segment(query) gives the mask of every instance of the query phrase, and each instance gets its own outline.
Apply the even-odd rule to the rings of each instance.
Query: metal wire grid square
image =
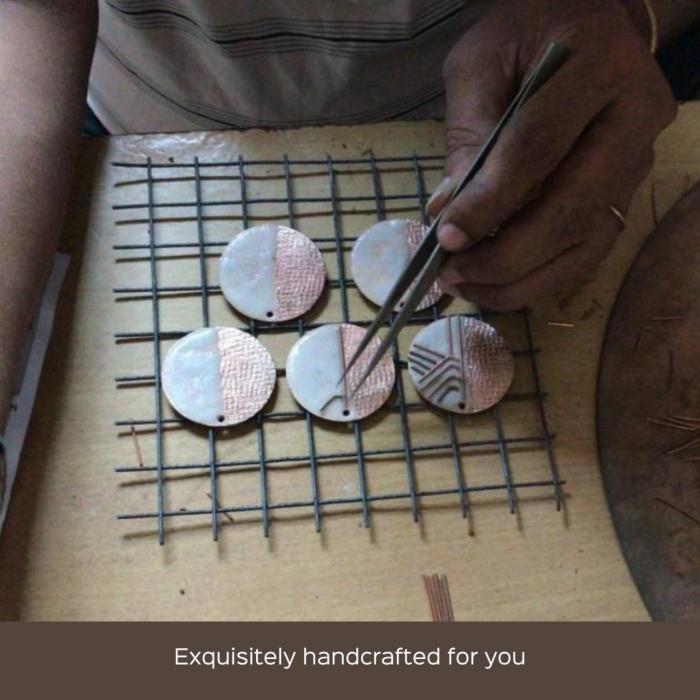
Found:
[[[152,162],[152,158],[111,164],[122,172],[139,172],[139,178],[116,183],[133,187],[146,199],[112,206],[114,210],[145,212],[145,217],[117,222],[144,225],[145,242],[113,245],[114,250],[146,252],[151,283],[146,286],[126,286],[113,289],[119,300],[150,299],[152,328],[116,332],[116,343],[150,343],[153,361],[150,372],[116,376],[117,387],[153,386],[153,418],[117,420],[116,425],[131,432],[143,429],[154,434],[154,464],[117,466],[116,471],[122,474],[155,475],[155,509],[145,512],[128,512],[117,516],[120,520],[156,519],[159,543],[165,543],[166,519],[199,516],[209,518],[213,540],[218,540],[221,515],[229,519],[236,513],[259,513],[264,535],[269,536],[271,512],[300,508],[313,517],[316,531],[320,533],[323,516],[335,506],[359,509],[364,527],[370,527],[373,503],[407,501],[414,522],[419,520],[423,501],[436,496],[452,496],[464,519],[470,516],[470,495],[479,492],[503,492],[510,513],[516,513],[518,491],[546,487],[557,509],[561,509],[563,481],[559,479],[545,412],[537,362],[527,309],[510,314],[520,319],[525,347],[514,348],[515,355],[526,358],[534,390],[516,395],[509,393],[505,400],[535,402],[538,430],[532,434],[506,437],[499,405],[487,412],[493,421],[494,440],[459,440],[454,414],[443,414],[447,440],[417,445],[411,433],[409,413],[433,410],[421,400],[408,401],[403,373],[408,368],[396,342],[392,350],[397,374],[394,394],[382,412],[399,414],[400,445],[374,449],[363,448],[363,422],[352,423],[353,450],[321,452],[315,443],[319,419],[301,408],[293,411],[262,411],[253,419],[257,445],[257,458],[225,460],[217,458],[217,442],[222,438],[218,429],[207,429],[207,461],[169,464],[164,457],[165,427],[189,425],[178,417],[164,417],[161,381],[162,341],[180,338],[191,330],[162,328],[160,300],[171,295],[193,295],[200,300],[202,326],[210,325],[210,299],[222,291],[210,281],[205,256],[222,251],[230,240],[207,240],[204,232],[205,212],[224,206],[239,206],[241,229],[248,228],[256,217],[250,213],[251,206],[285,205],[289,226],[295,227],[300,204],[318,204],[328,206],[332,236],[311,236],[315,243],[334,253],[338,276],[327,281],[332,293],[339,293],[340,321],[368,326],[372,318],[351,318],[348,290],[355,286],[347,271],[344,254],[356,237],[343,235],[342,206],[371,205],[377,220],[386,219],[389,201],[413,206],[426,221],[424,171],[441,169],[444,157],[428,155],[376,157],[370,152],[366,158],[316,159],[245,160],[242,155],[235,161]],[[209,504],[202,508],[167,508],[165,499],[170,474],[184,473],[208,474]],[[272,466],[301,463],[308,466],[308,498],[277,500],[269,498],[268,479]],[[306,434],[307,453],[272,457],[266,456],[266,428],[275,420],[299,422]],[[198,263],[198,285],[160,285],[157,261],[162,250],[182,251]],[[222,474],[258,470],[259,502],[231,506],[220,502],[218,485]],[[406,489],[375,493],[368,490],[367,467],[374,458],[404,458]],[[319,472],[349,458],[357,464],[357,494],[325,498],[319,485]],[[451,456],[454,485],[437,488],[418,488],[415,467],[417,457],[422,454]],[[500,477],[487,484],[469,484],[464,464],[464,450],[471,448],[493,449],[498,456]],[[542,479],[516,481],[512,475],[510,451],[517,445],[540,450],[544,469]],[[278,171],[284,190],[284,197],[252,197],[247,193],[250,168],[262,166]],[[204,173],[228,172],[226,179],[238,182],[240,197],[227,200],[207,201],[203,195]],[[299,335],[321,324],[302,319],[276,324],[250,320],[245,324],[233,324],[257,337],[271,331]],[[192,181],[195,199],[157,202],[154,187],[168,181],[172,168],[186,175],[172,179]],[[157,214],[172,208],[192,210],[195,234],[190,241],[169,241],[169,219]],[[372,191],[362,195],[345,196],[339,193],[337,183],[341,167],[371,177]],[[327,195],[310,197],[295,196],[295,177],[322,171],[327,181]],[[413,190],[384,194],[382,168],[412,174]],[[439,305],[415,315],[410,324],[424,325],[443,316]],[[492,321],[495,315],[477,311],[475,315]],[[284,369],[277,368],[278,377],[284,377]]]

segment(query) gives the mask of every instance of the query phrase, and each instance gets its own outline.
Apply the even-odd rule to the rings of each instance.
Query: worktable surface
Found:
[[[309,517],[273,516],[269,539],[262,536],[259,517],[237,519],[233,526],[222,518],[218,543],[212,542],[208,521],[167,523],[167,544],[158,546],[152,521],[116,521],[118,512],[153,509],[154,489],[151,475],[139,483],[113,471],[115,466],[135,461],[131,436],[115,427],[115,419],[152,412],[152,394],[115,389],[114,376],[145,367],[143,350],[114,342],[114,333],[129,327],[149,327],[147,311],[116,301],[111,288],[125,283],[125,271],[111,247],[121,237],[111,205],[122,196],[114,181],[125,176],[109,162],[149,154],[157,160],[203,157],[289,158],[345,157],[373,152],[378,156],[444,153],[442,126],[434,122],[314,129],[286,132],[228,132],[214,135],[134,136],[86,140],[65,238],[72,260],[7,521],[0,542],[0,619],[427,620],[430,615],[419,575],[432,572],[447,573],[457,620],[640,620],[649,619],[622,557],[602,490],[595,442],[594,403],[598,358],[608,314],[626,270],[653,225],[655,211],[659,218],[700,175],[700,104],[688,104],[658,142],[655,168],[636,196],[628,218],[628,227],[593,281],[572,296],[537,304],[531,317],[551,431],[556,434],[555,453],[566,496],[564,510],[556,512],[549,493],[519,495],[518,515],[510,515],[502,493],[474,500],[470,526],[453,503],[423,503],[420,524],[413,524],[405,504],[373,512],[371,529],[363,529],[357,509],[324,517],[320,536]],[[206,486],[183,480],[184,505],[201,506]],[[192,325],[184,306],[168,308],[169,321]],[[551,320],[575,323],[575,328],[547,325]]]

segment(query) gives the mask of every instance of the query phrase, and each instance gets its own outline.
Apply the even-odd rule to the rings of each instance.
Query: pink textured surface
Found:
[[[467,408],[474,412],[487,409],[500,401],[512,382],[514,374],[514,364],[513,357],[504,340],[492,326],[475,318],[462,318],[462,330],[461,337],[463,362],[467,387]]]
[[[276,378],[276,372],[270,354],[259,341],[250,335],[234,328],[217,328],[220,359],[220,371],[223,424],[231,425],[242,422],[254,415],[263,408],[273,391]]]
[[[429,227],[418,222],[412,221],[408,221],[405,230],[410,256],[413,257],[419,245],[427,233]],[[419,304],[416,310],[422,310],[435,304],[443,296],[443,291],[437,280],[430,288]]]
[[[275,258],[275,282],[278,307],[276,311],[276,320],[288,320],[300,316],[313,306],[322,293],[326,278],[326,272],[322,256],[312,241],[302,233],[286,227],[279,227]]]
[[[348,405],[356,412],[358,419],[367,416],[379,409],[385,402],[391,393],[394,384],[395,376],[394,364],[390,356],[386,354],[358,390],[356,394],[349,400]],[[374,338],[348,373],[347,378],[347,393],[352,394],[362,378],[381,342],[378,338]],[[341,335],[344,358],[343,366],[349,361],[364,336],[365,330],[361,327],[349,324],[339,324],[339,331]]]

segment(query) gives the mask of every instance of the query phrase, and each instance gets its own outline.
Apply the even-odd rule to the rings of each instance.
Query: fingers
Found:
[[[579,245],[561,254],[544,267],[529,274],[511,285],[482,285],[463,283],[452,288],[452,292],[488,309],[499,310],[513,310],[532,303],[538,299],[556,292],[565,292],[576,288],[593,277],[596,269],[609,250],[610,246],[610,239],[600,238]]]
[[[498,232],[495,238],[487,239],[466,251],[451,257],[442,273],[442,281],[449,286],[462,283],[500,285],[511,284],[592,236],[615,238],[619,230],[619,223],[607,208],[611,204],[624,213],[636,188],[649,171],[653,162],[651,141],[647,144],[634,143],[639,130],[637,122],[645,117],[639,111],[612,105],[596,120],[576,147],[552,176],[541,199],[529,205],[509,220]]]
[[[542,294],[574,285],[587,278],[614,241],[621,226],[609,207],[625,212],[635,189],[651,167],[654,138],[675,117],[675,106],[657,66],[629,27],[628,15],[602,3],[580,11],[576,3],[557,6],[561,14],[555,32],[535,33],[527,46],[520,45],[520,29],[514,29],[518,56],[509,54],[509,41],[498,41],[499,51],[492,50],[495,29],[503,40],[518,21],[480,24],[484,31],[471,37],[474,49],[466,47],[446,71],[448,156],[446,177],[427,208],[433,217],[445,206],[438,235],[442,248],[454,253],[442,275],[443,286],[478,303],[499,308],[518,306]],[[523,75],[535,61],[545,35],[565,39],[573,50],[563,66],[519,111],[503,131],[480,172],[451,202],[451,193],[500,116]],[[457,59],[467,62],[468,69],[460,71]],[[490,79],[500,70],[501,85]],[[489,59],[480,64],[477,53],[483,53]],[[508,84],[507,96],[501,91]]]
[[[555,75],[523,106],[504,130],[483,167],[472,182],[452,202],[445,213],[438,237],[443,248],[455,252],[482,239],[499,226],[521,208],[528,198],[557,167],[567,155],[589,123],[609,104],[613,96],[612,88],[596,64],[599,59],[583,54],[571,56]],[[452,102],[459,98],[450,95]]]
[[[433,194],[427,205],[427,213],[434,218],[446,203],[461,174],[466,171],[473,156],[487,137],[505,109],[517,85],[515,82],[517,55],[508,56],[508,44],[499,46],[485,36],[481,41],[478,34],[484,31],[488,34],[487,28],[481,27],[472,31],[456,44],[446,59],[443,69],[444,79],[448,95],[446,121],[447,154],[446,158],[445,177]]]
[[[549,294],[571,290],[592,278],[599,264],[612,247],[620,231],[620,223],[607,204],[601,198],[599,206],[586,212],[580,211],[569,219],[575,230],[587,232],[578,243],[573,243],[538,267],[531,266],[532,261],[520,267],[516,262],[505,269],[496,262],[499,250],[494,256],[494,243],[487,241],[460,255],[455,255],[448,261],[441,284],[447,293],[463,297],[476,304],[496,310],[505,310],[519,308]],[[634,192],[630,179],[626,185],[616,191],[614,206],[626,212]],[[649,146],[638,160],[636,181],[650,170],[653,159],[653,150]],[[542,244],[536,237],[528,242],[527,234],[513,229],[512,242],[526,242],[531,250],[542,250]],[[478,262],[491,266],[492,273],[483,274]],[[509,260],[519,260],[517,255]],[[615,190],[610,189],[610,197]]]
[[[447,154],[446,173],[451,176],[460,171],[463,164],[469,161],[473,151],[481,145],[499,119],[517,88],[517,49],[515,43],[507,42],[497,46],[490,37],[488,28],[481,25],[481,32],[470,32],[461,39],[450,52],[443,66],[443,74],[447,98],[446,112],[447,134]]]
[[[433,219],[445,205],[449,199],[453,190],[457,183],[456,177],[445,176],[441,181],[433,192],[426,205],[426,213]]]

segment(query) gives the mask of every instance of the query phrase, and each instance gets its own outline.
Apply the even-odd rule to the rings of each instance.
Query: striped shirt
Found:
[[[90,79],[89,104],[111,133],[133,133],[255,127],[283,128],[310,125],[364,123],[395,119],[413,119],[442,116],[444,105],[441,66],[450,47],[477,18],[487,0],[101,0],[98,42]]]

